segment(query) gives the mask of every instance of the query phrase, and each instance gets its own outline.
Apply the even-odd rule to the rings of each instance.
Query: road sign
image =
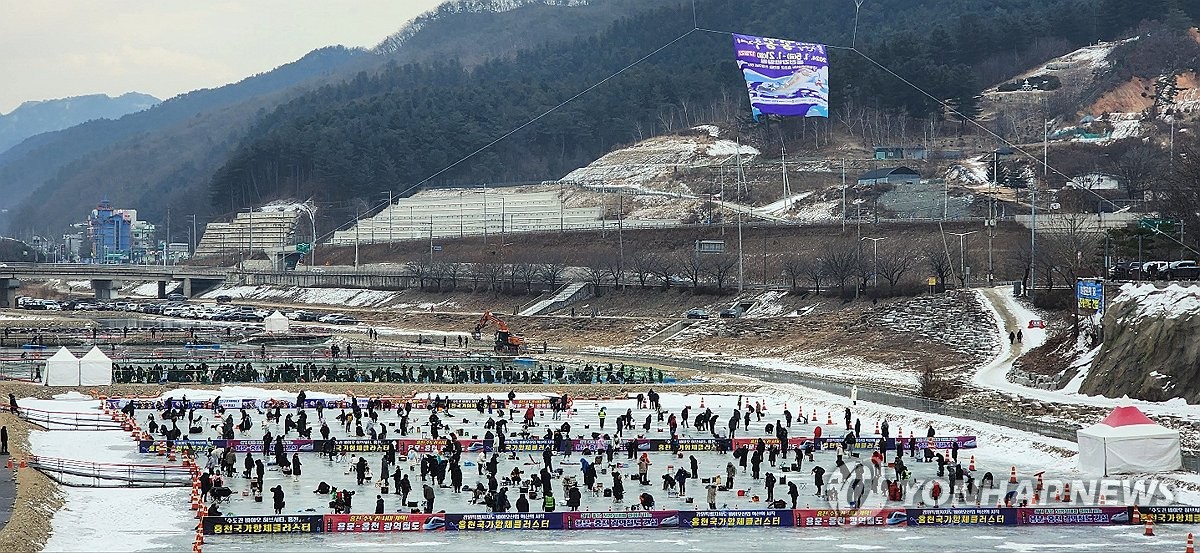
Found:
[[[1164,226],[1172,229],[1179,225],[1179,221],[1174,219],[1145,218],[1138,220],[1138,227],[1149,230],[1162,230]]]
[[[443,246],[439,244],[436,244],[432,246],[432,251],[437,252],[438,252],[442,251],[443,247]]]
[[[1101,312],[1103,311],[1104,300],[1103,281],[1098,279],[1078,279],[1076,288],[1077,302],[1079,308]]]
[[[928,277],[927,281],[927,285],[930,286],[936,286],[937,284],[937,278],[935,277]]]
[[[297,252],[306,254],[311,252],[313,246],[309,243],[299,243],[295,245],[295,249]]]

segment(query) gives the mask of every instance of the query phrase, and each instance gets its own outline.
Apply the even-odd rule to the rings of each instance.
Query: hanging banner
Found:
[[[719,510],[697,511],[679,511],[680,526],[684,528],[738,527],[795,527],[795,516],[793,511],[789,510],[765,509],[763,510]]]
[[[677,528],[681,526],[679,511],[668,510],[664,511],[629,511],[607,512],[563,512],[563,528],[568,530],[577,529],[621,530],[628,529]]]
[[[1045,507],[1019,508],[1017,512],[1019,525],[1089,525],[1128,524],[1130,520],[1129,508],[1122,506],[1093,506],[1089,507]]]
[[[445,519],[443,515],[395,513],[397,514],[338,514],[324,515],[324,532],[415,532],[444,530],[445,524]]]
[[[761,114],[773,114],[787,116],[828,117],[829,81],[826,45],[734,34],[734,45],[738,65],[745,78],[755,119]]]
[[[879,508],[881,509],[806,509],[794,511],[795,526],[800,527],[864,526],[881,526],[906,525],[909,520],[905,509]]]
[[[446,530],[459,531],[519,530],[556,530],[564,528],[563,516],[570,513],[554,512],[511,513],[449,514],[444,515],[445,525]]]

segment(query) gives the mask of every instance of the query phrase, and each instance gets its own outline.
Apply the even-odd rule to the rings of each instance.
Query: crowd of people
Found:
[[[660,369],[611,364],[572,366],[539,363],[533,367],[504,364],[399,364],[395,366],[373,366],[348,360],[317,363],[272,363],[268,361],[250,361],[215,363],[113,363],[114,383],[151,383],[174,382],[211,384],[245,383],[350,382],[476,384],[593,384],[597,383],[634,384],[662,383],[668,375]]]
[[[353,496],[369,485],[377,486],[376,513],[392,502],[392,512],[434,512],[439,497],[448,492],[486,512],[579,510],[588,496],[622,507],[653,508],[661,504],[654,496],[657,479],[666,498],[682,498],[693,492],[695,502],[715,510],[743,500],[738,491],[762,489],[752,500],[773,508],[797,508],[804,484],[799,474],[811,476],[812,496],[832,501],[837,492],[850,490],[849,505],[862,505],[868,492],[880,492],[889,500],[899,500],[912,476],[907,462],[937,463],[937,476],[949,478],[949,495],[968,496],[979,491],[974,476],[959,463],[956,444],[948,454],[897,441],[889,452],[887,421],[867,449],[858,444],[862,424],[846,408],[844,434],[823,448],[832,450],[832,469],[819,464],[813,439],[798,446],[788,445],[793,424],[806,425],[810,421],[785,409],[771,417],[760,403],[741,402],[725,416],[709,408],[685,406],[675,411],[664,408],[656,391],[636,397],[636,408],[625,408],[606,433],[607,406],[599,408],[595,425],[562,415],[569,409],[569,397],[554,398],[549,418],[535,416],[534,407],[518,408],[504,399],[480,398],[474,405],[483,427],[464,430],[468,420],[452,413],[450,401],[433,401],[420,410],[411,404],[371,400],[362,405],[352,397],[348,409],[315,408],[315,421],[310,420],[311,408],[270,408],[263,413],[265,420],[283,425],[280,436],[265,430],[259,455],[210,448],[200,454],[205,471],[201,486],[206,499],[219,503],[230,496],[226,483],[235,478],[251,479],[251,491],[260,501],[267,467],[274,467],[283,477],[300,480],[303,472],[300,454],[285,452],[285,437],[312,438],[315,425],[323,442],[320,462],[347,476],[347,481],[318,481],[314,490],[333,513],[353,513]],[[157,414],[164,424],[150,417],[151,433],[175,440],[180,438],[177,421],[187,419],[189,431],[202,431],[204,415],[178,404]],[[230,439],[254,431],[256,412],[215,408],[211,416],[218,422],[220,437]],[[717,455],[730,456],[724,467],[702,464],[694,453],[685,457],[679,440],[699,434],[715,437]],[[342,450],[329,425],[340,427],[346,436],[388,441],[377,462]],[[641,452],[638,439],[650,433],[651,425],[668,428],[670,456],[666,462],[656,462],[664,453]],[[538,463],[528,450],[515,451],[506,444],[513,439],[545,441]],[[399,452],[394,438],[413,435],[431,440],[419,451]],[[479,431],[488,449],[465,452],[462,438]],[[284,508],[283,489],[271,488],[275,513]],[[837,474],[844,488],[831,491],[827,474]],[[735,435],[758,435],[733,447]],[[979,484],[988,488],[994,483],[989,472]],[[302,391],[294,405],[307,405]],[[934,428],[928,427],[926,437],[934,438]]]

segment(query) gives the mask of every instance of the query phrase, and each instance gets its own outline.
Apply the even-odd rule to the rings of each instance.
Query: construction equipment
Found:
[[[523,337],[510,332],[506,323],[494,315],[490,311],[486,311],[476,325],[473,332],[473,337],[477,340],[481,339],[483,329],[493,323],[496,327],[494,349],[495,354],[514,356],[524,354],[527,348]]]

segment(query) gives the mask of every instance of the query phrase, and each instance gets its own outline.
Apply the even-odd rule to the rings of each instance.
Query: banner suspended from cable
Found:
[[[828,69],[828,59],[825,45],[762,37],[734,34],[734,45],[738,64],[744,75],[755,120],[762,114],[772,114],[785,116],[828,117],[829,80]]]

